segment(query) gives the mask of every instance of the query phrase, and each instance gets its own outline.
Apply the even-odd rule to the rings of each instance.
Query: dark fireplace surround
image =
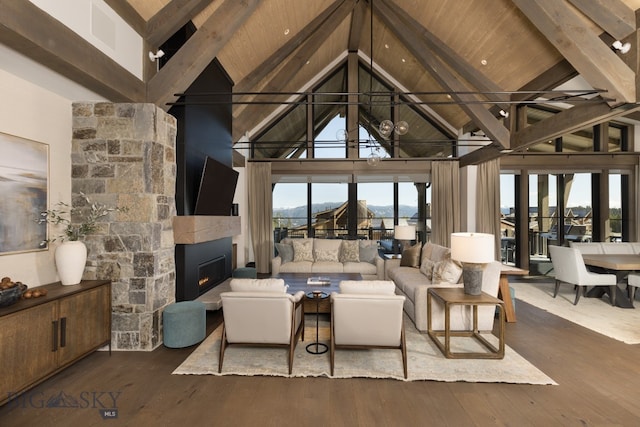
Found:
[[[185,92],[186,96],[180,99],[185,105],[175,105],[168,112],[177,118],[176,155],[177,166],[176,187],[176,208],[178,216],[193,215],[202,171],[207,155],[226,165],[232,167],[232,140],[231,131],[232,121],[231,100],[232,82],[218,61],[214,60]],[[221,283],[231,276],[232,262],[232,237],[225,238],[190,244],[176,244],[175,249],[176,277],[176,301],[192,300]],[[189,104],[188,94],[207,93],[212,95],[197,98],[201,101],[212,101],[209,106],[201,102],[196,105]]]

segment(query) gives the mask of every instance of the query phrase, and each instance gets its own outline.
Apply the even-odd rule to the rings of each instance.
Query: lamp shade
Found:
[[[495,236],[492,234],[478,233],[451,233],[451,259],[466,263],[482,264],[489,263],[495,260]]]
[[[416,230],[415,226],[409,225],[396,225],[394,229],[394,238],[398,240],[412,240],[415,238]]]

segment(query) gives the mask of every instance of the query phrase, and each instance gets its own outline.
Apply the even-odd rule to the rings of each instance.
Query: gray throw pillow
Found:
[[[405,266],[419,268],[420,264],[421,244],[417,242],[417,244],[406,249],[402,251],[402,256],[400,265]]]
[[[378,251],[377,242],[373,241],[367,241],[361,240],[359,246],[359,258],[360,262],[367,262],[372,264],[376,264],[376,259],[378,255]]]
[[[288,262],[292,262],[294,257],[293,248],[292,244],[279,243],[275,243],[275,246],[278,254],[281,258],[282,265]]]

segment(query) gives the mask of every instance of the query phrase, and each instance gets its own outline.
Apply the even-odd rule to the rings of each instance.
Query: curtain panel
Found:
[[[501,240],[500,219],[501,215],[500,210],[500,163],[499,158],[479,164],[477,169],[476,192],[476,232],[492,234],[495,236],[495,255],[497,260],[501,259],[500,256]]]
[[[272,224],[272,199],[271,166],[271,162],[249,162],[247,166],[249,213],[249,221],[252,243],[256,265],[256,269],[258,273],[270,273],[270,262],[274,253],[274,248]]]
[[[450,247],[450,234],[460,230],[460,194],[459,161],[436,161],[432,163],[432,210],[432,242],[443,246]]]

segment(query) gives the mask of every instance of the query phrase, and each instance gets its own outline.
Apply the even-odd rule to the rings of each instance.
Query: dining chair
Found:
[[[636,289],[638,287],[640,287],[640,273],[632,273],[628,275],[627,280],[628,280],[627,284],[627,288],[628,296],[632,306],[634,306],[634,301]]]
[[[611,305],[615,306],[616,285],[617,281],[615,274],[606,274],[594,273],[587,270],[582,255],[578,249],[568,247],[554,246],[549,246],[549,250],[555,274],[555,287],[553,297],[556,297],[561,283],[570,284],[576,286],[576,295],[574,305],[578,304],[581,294],[586,293],[587,286],[606,286],[610,297]]]

